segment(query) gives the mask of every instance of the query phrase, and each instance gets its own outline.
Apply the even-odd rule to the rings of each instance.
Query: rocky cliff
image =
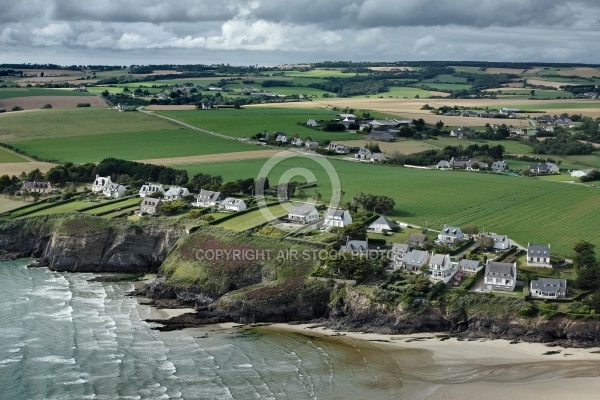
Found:
[[[171,224],[146,222],[139,224],[122,221],[115,221],[83,215],[72,215],[32,218],[7,221],[0,224],[0,248],[4,253],[25,257],[29,256],[39,258],[41,266],[46,266],[53,270],[73,272],[126,272],[131,273],[156,271],[178,239],[184,234],[184,229]]]

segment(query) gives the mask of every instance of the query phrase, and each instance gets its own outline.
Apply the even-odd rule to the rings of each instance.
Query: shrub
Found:
[[[22,111],[23,109],[22,107],[18,106],[13,106],[11,109],[11,111]]]
[[[40,108],[43,109],[51,109],[53,108],[51,104],[48,103],[44,105]]]
[[[79,103],[75,106],[78,107],[91,107],[91,104],[89,103]]]

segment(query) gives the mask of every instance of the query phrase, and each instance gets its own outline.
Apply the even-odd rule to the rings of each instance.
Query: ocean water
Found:
[[[125,294],[133,288],[132,284],[89,282],[93,275],[57,273],[44,268],[26,269],[27,260],[0,262],[0,399],[310,399],[397,398],[404,385],[399,354],[391,354],[355,340],[334,340],[297,334],[256,330],[224,330],[212,332],[208,338],[203,338],[206,329],[200,328],[168,332],[153,330],[153,324],[143,321],[152,317],[150,308]]]

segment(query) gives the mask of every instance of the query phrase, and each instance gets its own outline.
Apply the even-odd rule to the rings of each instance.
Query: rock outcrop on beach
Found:
[[[173,225],[148,223],[136,224],[124,221],[118,222],[91,216],[79,215],[32,218],[8,221],[0,224],[0,247],[6,254],[39,258],[38,266],[45,266],[56,271],[81,272],[110,272],[133,273],[156,271],[165,259],[169,251],[184,233],[184,229]]]

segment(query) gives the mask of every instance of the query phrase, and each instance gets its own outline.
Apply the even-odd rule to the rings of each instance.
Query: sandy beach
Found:
[[[311,324],[265,324],[254,328],[262,331],[294,333],[342,341],[353,347],[353,342],[363,343],[364,362],[378,363],[373,367],[382,368],[382,381],[402,379],[401,389],[390,384],[390,398],[435,400],[468,399],[504,400],[521,398],[528,399],[545,399],[556,396],[562,399],[596,399],[600,388],[600,349],[588,349],[553,347],[538,343],[514,343],[504,340],[461,340],[447,337],[444,333],[434,334],[390,335],[349,332],[338,332]],[[234,323],[218,324],[210,329],[230,330],[243,327]],[[397,364],[390,367],[390,361]]]

